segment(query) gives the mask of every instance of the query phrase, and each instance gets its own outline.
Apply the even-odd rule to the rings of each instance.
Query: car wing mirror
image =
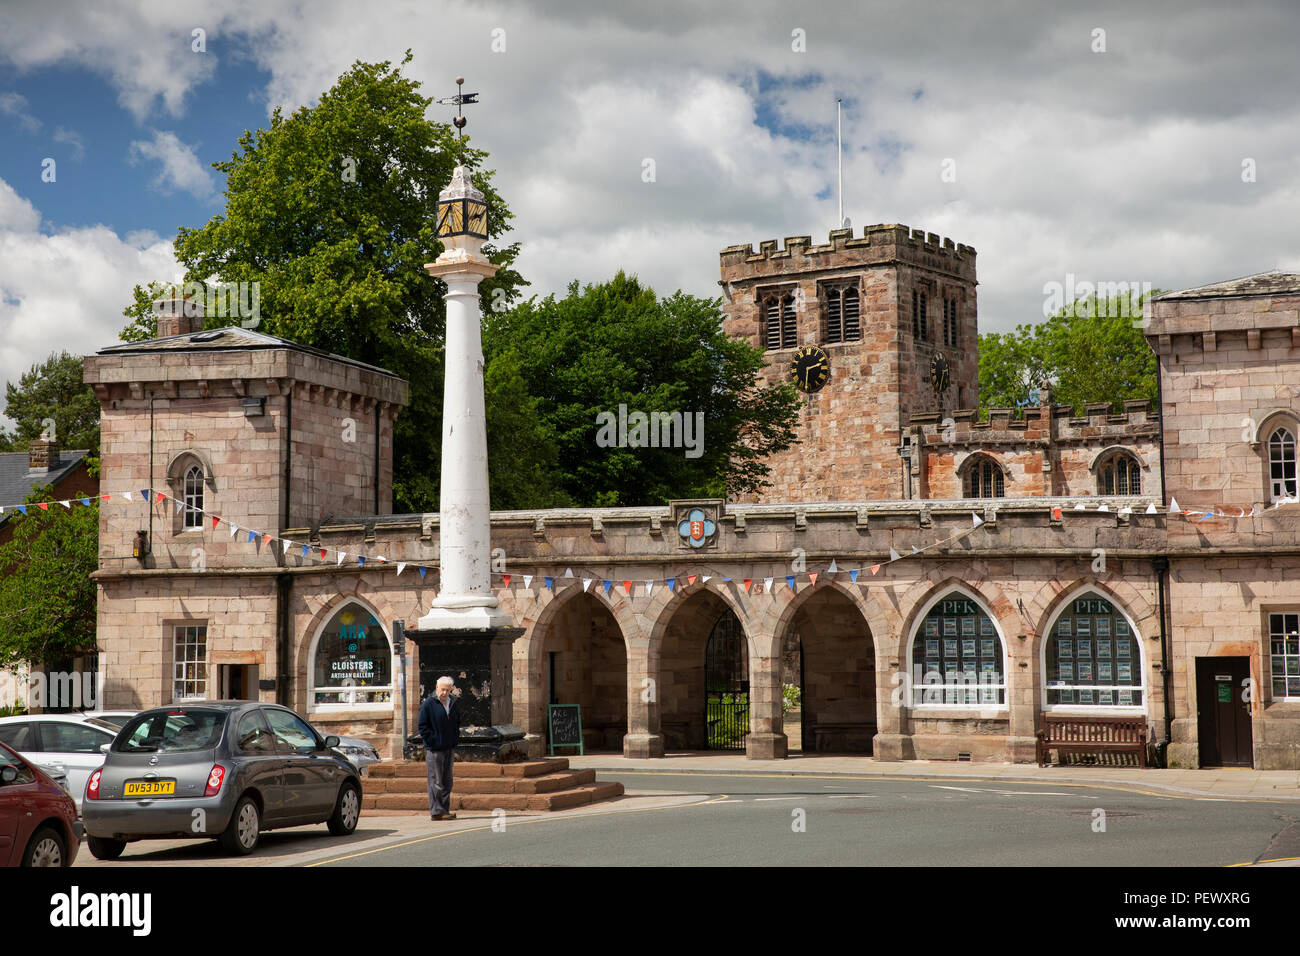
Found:
[[[111,747],[111,743],[100,744],[99,751],[105,754],[109,753]]]
[[[325,743],[324,745],[326,749],[332,749],[340,745],[340,738],[335,735],[330,735],[325,738]]]
[[[15,782],[18,778],[18,773],[17,769],[11,766],[6,766],[0,769],[0,785],[6,785]]]

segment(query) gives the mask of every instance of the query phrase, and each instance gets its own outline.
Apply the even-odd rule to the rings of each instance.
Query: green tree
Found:
[[[470,169],[488,204],[488,234],[493,239],[506,233],[511,214],[492,184],[493,172],[482,168],[487,153],[458,142],[452,126],[426,117],[431,102],[400,69],[411,59],[409,51],[400,66],[356,62],[317,103],[285,117],[277,108],[268,128],[242,134],[230,161],[212,164],[226,176],[226,209],[198,229],[180,228],[174,247],[188,282],[259,283],[259,316],[208,315],[206,327],[256,323],[257,330],[385,368],[410,382],[410,404],[396,419],[394,502],[397,511],[436,510],[441,438],[442,352],[445,284],[422,269],[442,250],[435,236],[436,195],[449,181],[458,158]],[[513,267],[519,244],[496,247],[490,240],[482,250],[501,270],[479,287],[486,303],[513,301],[524,281]],[[158,287],[134,290],[123,337],[152,334],[147,308]]]
[[[26,451],[30,441],[49,431],[49,421],[53,421],[53,435],[62,449],[89,449],[92,464],[97,464],[100,439],[100,404],[90,385],[83,382],[84,362],[81,357],[64,352],[51,354],[45,362],[35,365],[22,375],[18,384],[7,383],[5,414],[17,423],[16,432],[0,434],[0,451]]]
[[[1143,296],[1132,300],[1111,298],[1099,303],[1094,297],[1082,298],[1038,324],[1020,324],[1013,333],[988,333],[979,337],[979,401],[982,415],[991,407],[1020,407],[1039,403],[1040,382],[1051,382],[1053,404],[1069,405],[1078,410],[1088,403],[1109,402],[1114,407],[1125,400],[1156,399],[1156,360],[1135,317],[1140,316]]]
[[[792,445],[799,398],[789,384],[762,385],[758,377],[765,361],[761,351],[723,334],[719,300],[700,299],[678,292],[664,300],[621,271],[609,282],[580,289],[575,281],[564,298],[532,299],[503,314],[488,317],[484,336],[489,372],[506,357],[517,368],[558,451],[558,491],[553,502],[587,506],[657,504],[673,498],[734,494],[755,490],[766,484],[766,456]],[[633,438],[622,448],[603,440],[599,415],[618,416],[622,404],[628,413],[679,413],[694,426],[694,412],[704,414],[699,448],[632,447]]]
[[[25,498],[29,514],[10,517],[15,529],[11,540],[0,547],[0,667],[22,662],[45,664],[64,661],[95,649],[97,587],[90,575],[98,565],[99,500],[92,497],[89,508],[74,502],[70,511],[54,503],[47,511],[34,506],[53,497],[51,487],[37,487]]]

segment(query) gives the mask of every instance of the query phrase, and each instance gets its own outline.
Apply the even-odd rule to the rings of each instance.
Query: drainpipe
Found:
[[[285,418],[285,434],[284,500],[281,532],[292,526],[291,521],[292,453],[292,383],[286,395]]]
[[[1165,732],[1162,746],[1165,756],[1172,739],[1173,701],[1170,691],[1170,673],[1169,662],[1167,621],[1167,579],[1169,571],[1169,558],[1165,555],[1160,555],[1153,558],[1153,569],[1156,574],[1158,611],[1159,615],[1161,658],[1161,669],[1164,700]]]
[[[277,595],[276,610],[277,652],[276,703],[292,708],[292,699],[289,674],[289,666],[291,651],[291,632],[289,608],[292,585],[292,577],[285,572],[276,577]]]
[[[374,515],[380,515],[380,483],[379,478],[381,454],[381,443],[380,436],[382,419],[381,404],[376,400],[375,409],[375,433],[373,485],[374,489]]]
[[[146,541],[146,551],[142,558],[141,565],[146,566],[147,556],[152,552],[153,536],[152,532],[153,518],[153,510],[152,500],[155,496],[154,485],[154,444],[155,440],[154,411],[155,396],[153,391],[149,391],[150,411],[150,440],[149,463],[149,499],[145,502],[148,513],[148,535]]]

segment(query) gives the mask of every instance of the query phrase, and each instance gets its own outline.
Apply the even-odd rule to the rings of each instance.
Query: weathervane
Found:
[[[452,97],[438,99],[433,102],[440,104],[457,106],[457,115],[452,121],[458,132],[458,139],[461,155],[459,159],[463,160],[463,131],[467,123],[467,119],[463,114],[462,107],[466,104],[473,104],[478,102],[478,93],[465,93],[460,90],[465,81],[463,77],[457,77],[456,82],[458,89],[458,93]]]

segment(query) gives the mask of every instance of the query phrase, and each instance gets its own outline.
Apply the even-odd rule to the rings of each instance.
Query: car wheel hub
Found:
[[[51,838],[46,838],[41,841],[34,850],[32,861],[32,866],[43,867],[58,867],[62,865],[60,849],[56,841]]]
[[[255,842],[258,831],[257,811],[252,804],[246,804],[241,812],[238,823],[238,834],[241,845],[245,847],[251,847]]]
[[[355,826],[359,813],[359,803],[355,789],[349,788],[345,793],[343,798],[342,815],[344,824],[350,829]]]

